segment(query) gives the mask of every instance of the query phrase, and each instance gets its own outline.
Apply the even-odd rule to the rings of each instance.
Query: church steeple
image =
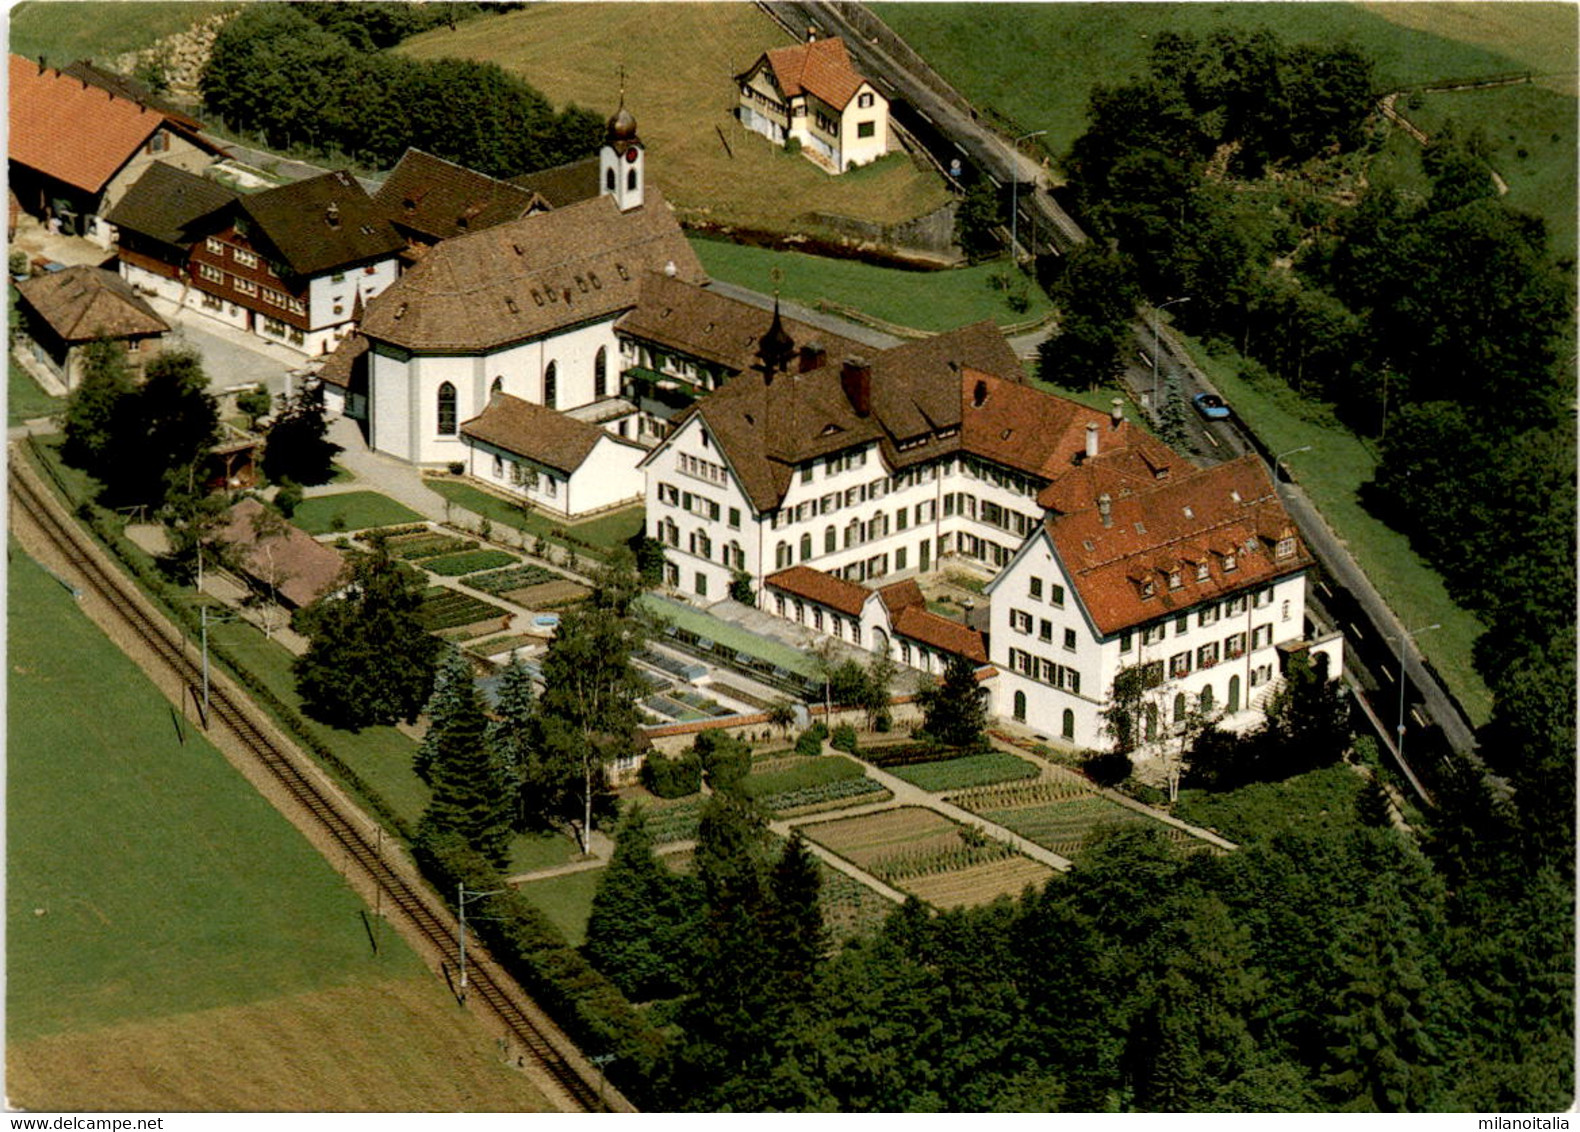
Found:
[[[607,122],[605,139],[600,151],[600,182],[602,195],[612,196],[622,212],[642,206],[645,181],[645,148],[638,136],[636,120],[624,102],[625,88],[623,67],[620,73],[620,102],[616,113]]]
[[[757,368],[764,374],[765,384],[771,384],[775,373],[786,372],[795,352],[795,344],[783,326],[780,313],[778,293],[776,289],[771,326],[760,340],[757,355],[760,364]]]

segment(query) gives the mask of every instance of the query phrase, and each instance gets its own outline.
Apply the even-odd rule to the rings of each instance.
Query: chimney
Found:
[[[1105,492],[1100,495],[1097,501],[1099,513],[1104,527],[1108,528],[1112,526],[1111,505],[1111,498],[1109,494]]]
[[[804,374],[823,366],[826,361],[826,349],[820,342],[811,341],[802,345],[800,349],[799,372]]]
[[[983,406],[988,398],[988,388],[985,381],[978,380],[973,388],[972,401],[973,407],[978,408]]]
[[[333,201],[326,207],[325,214],[325,220],[329,227],[336,228],[340,227],[340,219],[338,205]]]
[[[815,42],[817,38],[817,30],[815,26],[809,25],[807,29],[807,42],[810,43]]]
[[[1118,397],[1112,398],[1111,422],[1114,429],[1118,429],[1124,420],[1123,407],[1123,399]]]
[[[841,374],[841,385],[852,407],[859,417],[867,418],[871,410],[871,365],[864,359],[856,357],[845,358]]]
[[[45,56],[41,54],[38,61],[39,75],[43,75],[47,69],[47,60]]]
[[[1087,459],[1095,458],[1099,451],[1099,425],[1094,422],[1086,424],[1085,455]]]

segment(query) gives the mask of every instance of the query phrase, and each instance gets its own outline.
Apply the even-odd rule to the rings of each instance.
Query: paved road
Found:
[[[894,336],[781,299],[780,304],[782,314],[849,339],[865,343],[876,349],[884,349],[901,344],[902,340]],[[772,309],[774,297],[731,283],[714,279],[710,289],[728,297],[765,309]]]

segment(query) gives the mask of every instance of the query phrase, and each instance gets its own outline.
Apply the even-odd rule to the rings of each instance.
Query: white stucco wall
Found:
[[[883,156],[887,150],[888,134],[888,103],[870,84],[864,82],[846,106],[840,121],[840,148],[842,160],[841,172],[856,164],[865,164]],[[860,138],[858,126],[862,122],[874,123],[873,137]],[[860,105],[864,95],[871,95],[873,105],[864,109]]]
[[[741,548],[746,571],[754,577],[754,587],[760,590],[763,573],[761,526],[746,495],[732,475],[726,473],[723,482],[682,469],[685,456],[724,468],[724,460],[700,417],[692,417],[658,448],[648,455],[644,469],[647,534],[664,542],[667,560],[678,572],[678,588],[683,594],[698,595],[697,577],[703,577],[707,600],[725,597],[734,569],[725,562],[725,550],[732,542]],[[712,546],[707,557],[692,551],[692,534],[704,533]],[[673,523],[677,537],[673,543],[665,537],[665,519]],[[708,503],[718,506],[718,519],[710,519]],[[693,508],[686,510],[683,500],[690,495]],[[738,526],[731,526],[732,512],[739,518]],[[666,501],[677,494],[680,502]]]

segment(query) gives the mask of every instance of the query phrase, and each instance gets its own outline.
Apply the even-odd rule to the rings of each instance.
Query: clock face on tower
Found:
[[[626,150],[625,159],[628,163],[635,164],[638,159],[638,150],[633,146]]]

